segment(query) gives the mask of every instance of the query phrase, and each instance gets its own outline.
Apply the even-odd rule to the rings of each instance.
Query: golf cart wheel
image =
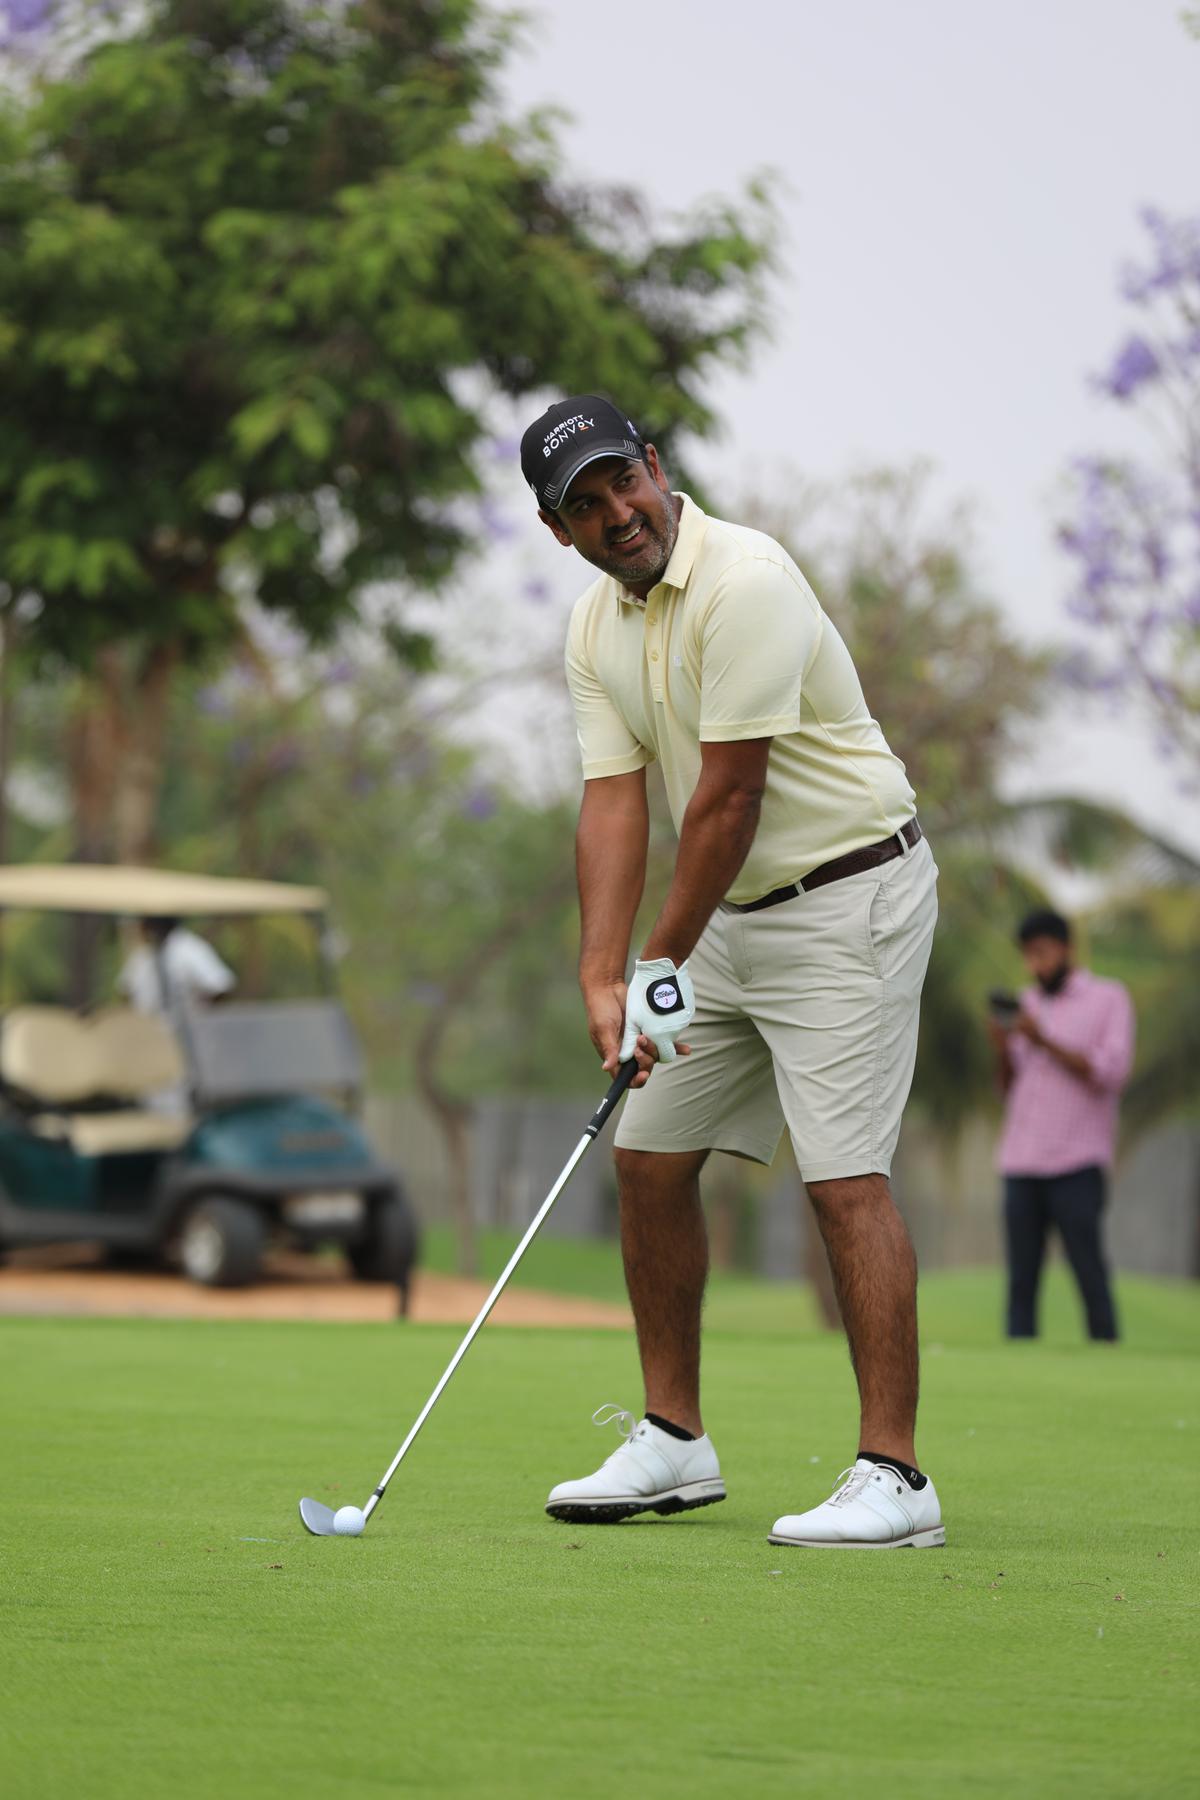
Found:
[[[371,1207],[364,1236],[346,1249],[355,1276],[361,1280],[393,1283],[406,1290],[417,1253],[417,1233],[415,1221],[404,1194],[398,1189],[377,1198]]]
[[[218,1196],[204,1199],[191,1209],[183,1223],[179,1241],[180,1257],[185,1274],[198,1284],[215,1287],[240,1287],[253,1282],[259,1271],[265,1240],[264,1224],[260,1212],[242,1200]]]

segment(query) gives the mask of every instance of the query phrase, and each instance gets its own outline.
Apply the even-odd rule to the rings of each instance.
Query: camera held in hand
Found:
[[[988,995],[989,1016],[994,1023],[1009,1030],[1015,1026],[1021,1010],[1019,998],[1010,992],[1004,990],[994,989]]]

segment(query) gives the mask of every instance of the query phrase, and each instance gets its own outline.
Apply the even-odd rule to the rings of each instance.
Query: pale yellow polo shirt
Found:
[[[565,660],[586,781],[631,772],[659,760],[677,832],[701,771],[701,743],[773,737],[760,822],[751,850],[727,897],[738,903],[753,900],[843,854],[889,836],[915,814],[915,797],[901,764],[870,715],[850,655],[797,566],[778,544],[762,533],[709,517],[684,494],[677,541],[664,575],[643,604],[612,577],[602,576],[580,597],[571,616]]]

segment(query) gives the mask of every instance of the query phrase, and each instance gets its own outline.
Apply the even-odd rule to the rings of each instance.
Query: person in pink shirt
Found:
[[[1079,1288],[1091,1339],[1115,1342],[1118,1328],[1101,1232],[1107,1173],[1114,1156],[1119,1096],[1132,1067],[1135,1030],[1132,1002],[1123,984],[1096,976],[1074,963],[1070,925],[1060,914],[1045,908],[1028,915],[1017,933],[1022,956],[1036,984],[1022,994],[1010,1023],[993,1017],[991,1028],[1006,1105],[997,1162],[1005,1183],[1004,1206],[1008,1268],[1007,1334],[1011,1339],[1036,1337],[1039,1286],[1049,1232],[1056,1228]]]

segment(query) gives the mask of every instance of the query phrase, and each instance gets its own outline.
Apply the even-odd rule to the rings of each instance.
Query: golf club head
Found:
[[[335,1513],[333,1509],[311,1498],[304,1498],[299,1503],[299,1511],[301,1522],[310,1534],[320,1536],[331,1536],[336,1535],[334,1524]]]

